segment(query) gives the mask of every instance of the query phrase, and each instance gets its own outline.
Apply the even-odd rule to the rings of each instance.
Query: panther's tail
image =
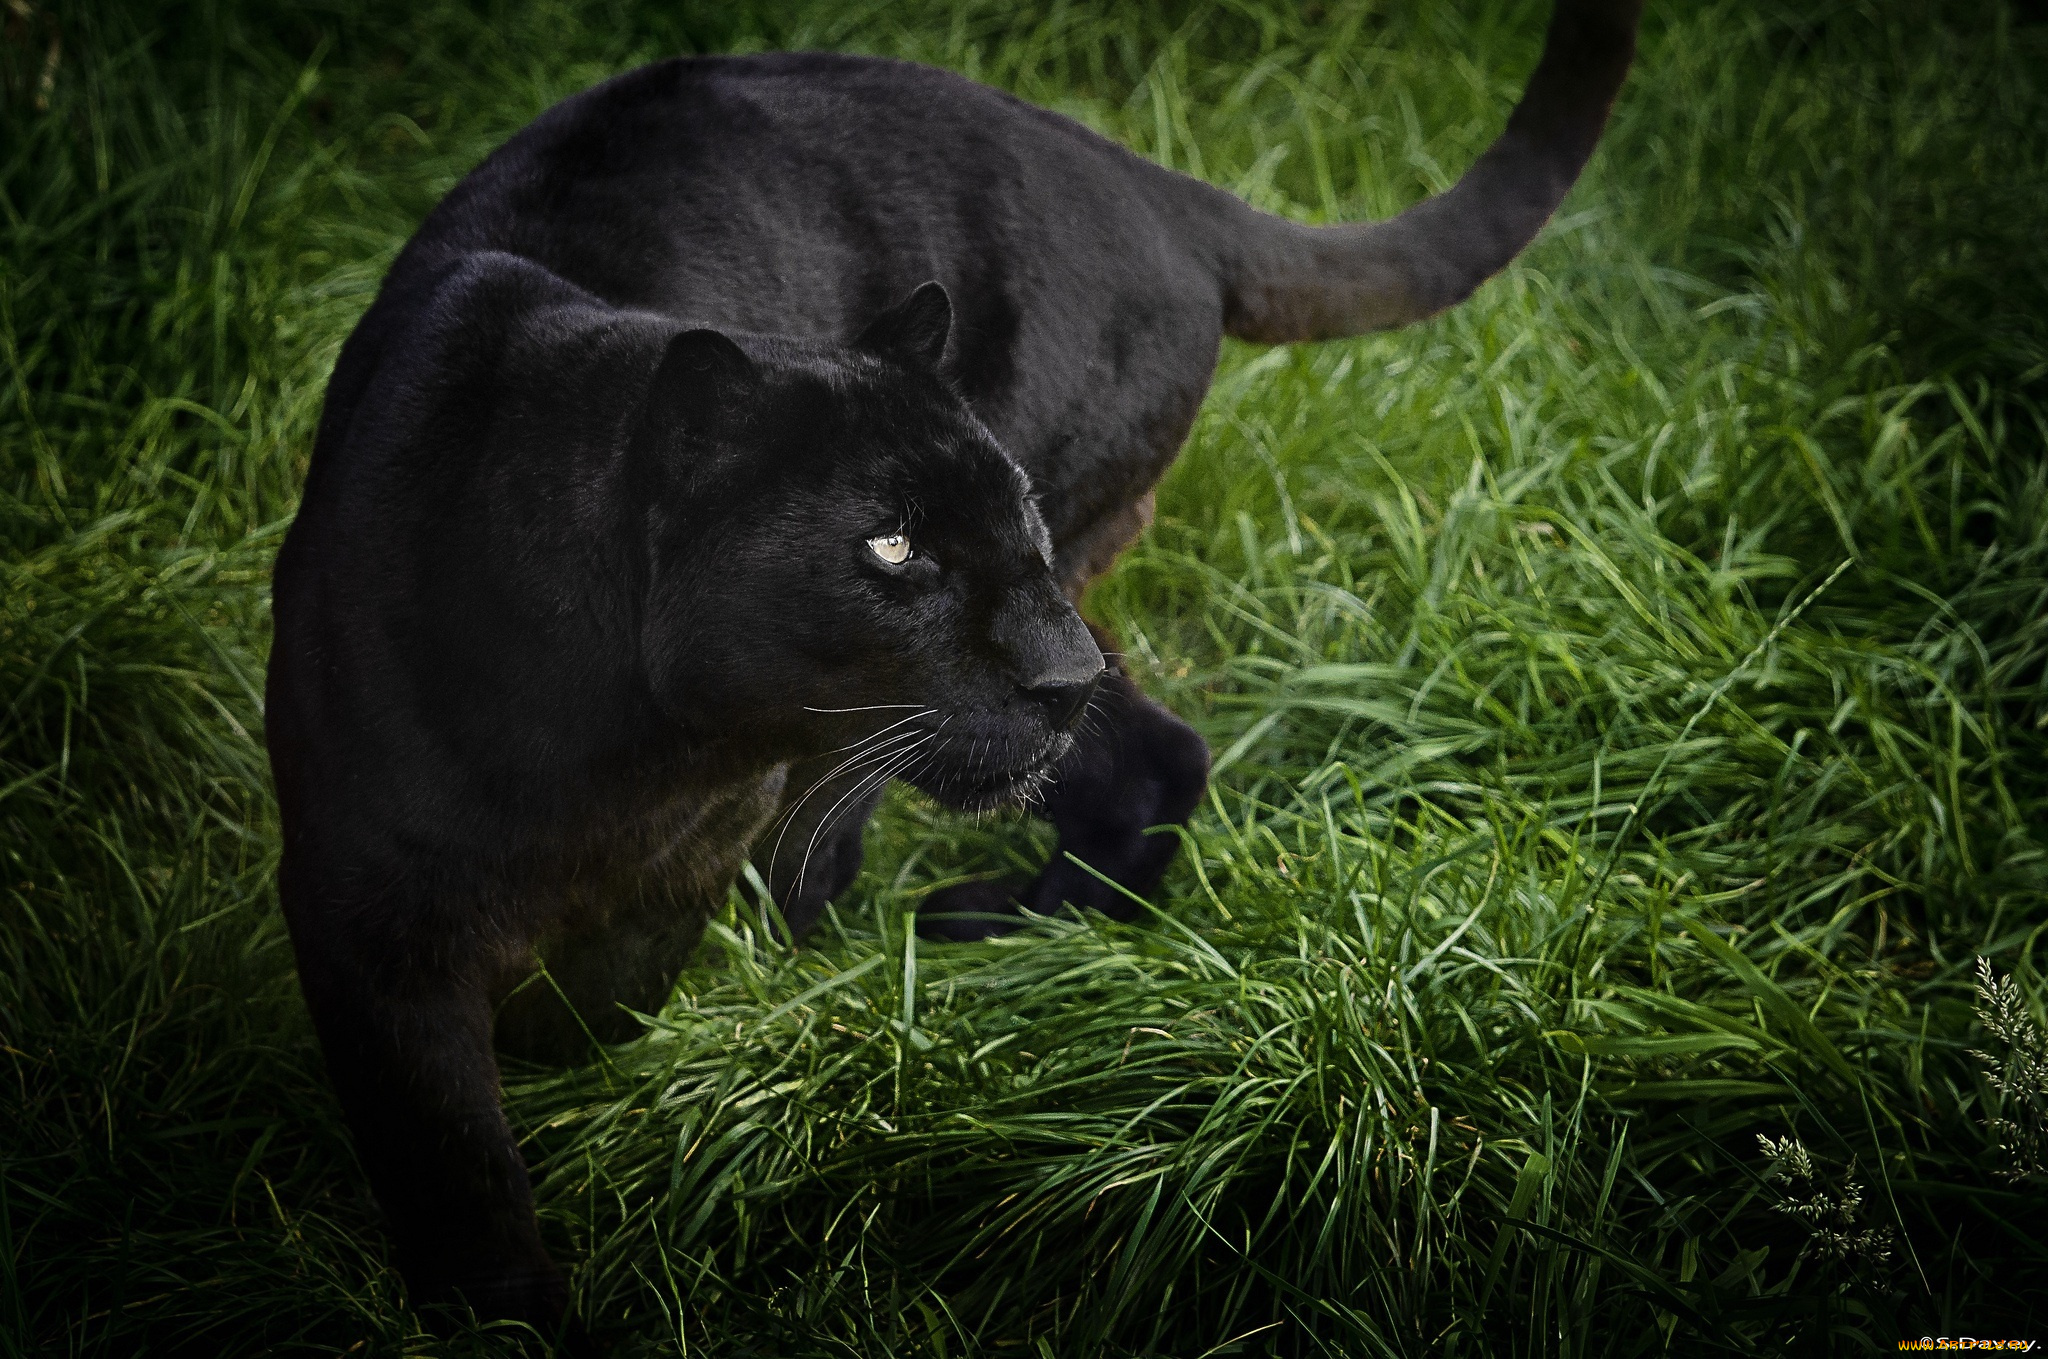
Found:
[[[1382,222],[1315,227],[1298,224],[1247,209],[1235,224],[1225,267],[1225,330],[1238,338],[1269,343],[1323,339],[1406,325],[1462,301],[1528,244],[1559,205],[1591,153],[1630,63],[1641,0],[1557,0],[1541,59],[1503,133],[1452,188]]]

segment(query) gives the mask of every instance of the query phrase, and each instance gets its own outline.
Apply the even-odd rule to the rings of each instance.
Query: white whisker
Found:
[[[851,799],[887,782],[896,770],[906,767],[910,758],[919,748],[933,740],[937,733],[928,733],[915,743],[891,753],[892,758],[884,761],[881,768],[864,776],[831,807],[811,836],[791,889],[792,896],[800,892],[807,873],[808,863],[819,841],[835,822],[841,808]]]
[[[828,714],[853,713],[859,712],[908,709],[923,706],[915,704],[885,704],[843,708],[821,708],[804,705],[803,710],[815,713]]]
[[[839,753],[865,745],[890,731],[936,712],[936,708],[924,707],[918,711],[846,746],[839,747],[827,753]]]
[[[816,780],[788,807],[777,818],[771,829],[779,828],[777,838],[768,860],[771,877],[789,827],[798,811],[822,788],[841,775],[871,762],[885,762],[906,747],[901,744],[920,734],[912,731],[901,733],[846,759],[825,775]]]

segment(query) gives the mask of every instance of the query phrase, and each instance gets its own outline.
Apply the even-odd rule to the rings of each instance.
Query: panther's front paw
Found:
[[[991,879],[953,885],[930,893],[919,905],[916,927],[921,938],[938,941],[971,942],[1006,934],[1019,928],[1023,922],[1017,896],[1024,884],[1018,879]]]

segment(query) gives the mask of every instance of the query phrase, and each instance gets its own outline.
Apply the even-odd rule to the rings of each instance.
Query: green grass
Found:
[[[586,1312],[625,1354],[1169,1356],[1863,1351],[1919,1334],[2048,1338],[2043,1181],[2002,1178],[1969,982],[1982,955],[2042,1014],[2048,840],[2048,27],[1988,3],[1747,5],[1656,5],[1609,141],[1549,235],[1465,308],[1401,334],[1285,351],[1232,347],[1148,537],[1092,596],[1152,688],[1211,739],[1219,775],[1152,920],[1059,922],[984,948],[916,945],[904,918],[931,885],[1044,851],[1043,836],[893,798],[871,833],[867,872],[801,951],[735,909],[650,1035],[579,1072],[512,1072],[508,1108],[531,1138],[544,1220]],[[1146,154],[1308,219],[1385,213],[1452,178],[1497,127],[1535,53],[1542,5],[811,3],[645,7],[568,1],[151,6],[12,10],[0,50],[0,857],[0,1351],[42,1354],[490,1351],[488,1334],[432,1342],[407,1307],[320,1071],[271,888],[277,837],[259,731],[269,559],[293,510],[328,364],[411,225],[479,157],[554,99],[672,51],[827,45],[944,63],[1080,118]],[[1862,1203],[1834,1228],[1882,1234],[1842,1257],[1787,1207],[1809,1191],[1839,1204],[1853,1175]],[[1759,1135],[1809,1147],[1819,1189],[1775,1178]]]

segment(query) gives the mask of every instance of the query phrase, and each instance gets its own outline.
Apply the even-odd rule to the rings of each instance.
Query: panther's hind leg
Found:
[[[1020,907],[1047,914],[1067,905],[1097,909],[1116,919],[1133,919],[1140,911],[1130,896],[1145,897],[1156,887],[1180,845],[1177,835],[1155,829],[1185,823],[1206,792],[1209,756],[1205,742],[1190,726],[1139,691],[1131,679],[1115,666],[1104,678],[1076,735],[1076,743],[1033,809],[1059,833],[1054,854],[1044,869],[1026,885],[1000,881],[962,884],[933,893],[920,907],[919,930],[928,937],[959,940],[983,938],[1017,928]],[[1112,653],[1113,641],[1096,630],[1106,655]]]

